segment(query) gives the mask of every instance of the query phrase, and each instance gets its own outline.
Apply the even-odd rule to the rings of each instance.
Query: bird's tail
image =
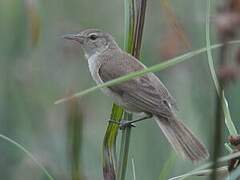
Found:
[[[175,118],[174,117],[170,119],[165,119],[158,117],[157,116],[156,121],[157,123],[172,146],[176,152],[182,156],[186,159],[188,159],[194,162],[202,160],[207,159],[209,155],[207,150],[205,147],[193,134],[184,124]]]

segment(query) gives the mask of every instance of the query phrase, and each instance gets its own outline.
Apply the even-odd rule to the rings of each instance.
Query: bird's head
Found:
[[[109,48],[118,48],[118,46],[111,34],[107,33],[97,29],[86,29],[74,34],[68,34],[63,36],[63,38],[70,40],[73,40],[78,42],[84,51],[86,57],[88,58],[92,56],[92,55],[99,54],[103,52]]]

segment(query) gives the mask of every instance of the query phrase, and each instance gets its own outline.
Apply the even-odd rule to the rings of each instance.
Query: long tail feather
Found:
[[[197,161],[203,160],[208,158],[209,154],[206,148],[205,147],[193,134],[183,123],[174,118],[170,119],[163,119],[157,116],[156,121],[157,123],[172,146],[176,152],[182,156],[186,159],[188,159],[194,162]]]

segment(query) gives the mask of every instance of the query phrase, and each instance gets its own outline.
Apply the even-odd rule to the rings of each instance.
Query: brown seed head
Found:
[[[218,75],[219,79],[223,81],[225,84],[236,80],[238,76],[238,69],[235,67],[227,65],[223,65],[225,66],[220,67],[218,71]]]

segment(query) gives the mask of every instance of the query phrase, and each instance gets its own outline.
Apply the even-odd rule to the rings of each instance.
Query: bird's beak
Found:
[[[83,37],[79,34],[68,34],[61,36],[65,39],[72,40],[79,42],[81,45],[83,42]]]

